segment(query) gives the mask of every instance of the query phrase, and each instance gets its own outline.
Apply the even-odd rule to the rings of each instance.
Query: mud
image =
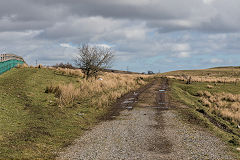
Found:
[[[120,115],[120,112],[126,109],[133,109],[130,107],[133,107],[138,100],[140,94],[141,94],[148,88],[154,84],[152,83],[156,83],[156,80],[134,91],[132,91],[126,94],[120,98],[118,98],[116,102],[112,105],[107,114],[102,117],[101,116],[101,120],[113,120],[118,116]]]
[[[193,129],[191,125],[188,125],[181,122],[176,111],[177,107],[171,106],[170,100],[168,96],[169,87],[168,80],[163,78],[164,79],[158,79],[134,92],[128,93],[117,101],[113,106],[109,114],[104,117],[104,121],[86,133],[71,146],[61,153],[57,159],[82,159],[86,160],[95,159],[107,159],[105,160],[121,159],[136,160],[134,159],[151,160],[164,160],[169,159],[173,160],[196,159],[233,159],[225,151],[225,145],[215,137],[206,132]],[[198,146],[202,147],[200,150]]]

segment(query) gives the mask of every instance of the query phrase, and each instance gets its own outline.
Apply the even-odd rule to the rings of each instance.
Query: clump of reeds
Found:
[[[212,89],[214,87],[211,85],[207,85],[207,88]]]
[[[16,68],[28,68],[29,66],[25,63],[21,64],[17,64]]]
[[[205,106],[210,108],[212,111],[212,112],[216,113],[226,119],[236,123],[240,124],[240,95],[236,94],[236,95],[229,93],[219,93],[211,94],[210,92],[206,91],[199,91],[198,94],[198,96],[202,97],[200,98],[200,102]]]
[[[64,75],[75,76],[83,77],[84,75],[81,69],[76,69],[62,68],[56,68],[56,71],[59,73]]]
[[[207,99],[203,97],[203,98],[200,99],[200,101],[204,106],[211,107],[213,105],[207,100],[209,99]]]
[[[191,81],[194,82],[201,82],[216,83],[232,83],[237,84],[239,82],[239,78],[231,77],[221,77],[205,76],[191,76]],[[180,80],[183,81],[188,81],[188,78],[187,80],[186,76],[179,75],[176,75],[172,76],[166,76],[167,78]],[[214,87],[209,87],[212,88]]]
[[[48,93],[54,93],[56,98],[58,98],[58,102],[59,106],[66,106],[73,105],[76,100],[80,101],[84,99],[91,99],[90,104],[92,106],[97,108],[101,108],[109,106],[111,103],[124,94],[145,84],[144,77],[149,77],[147,76],[141,76],[132,74],[130,75],[126,74],[106,73],[101,73],[101,78],[94,78],[86,79],[80,78],[78,79],[78,83],[75,85],[71,84],[67,84],[51,85],[47,86],[45,92]],[[66,71],[64,68],[64,72]]]
[[[74,84],[69,83],[71,84],[60,84],[55,86],[53,85],[47,86],[45,90],[45,93],[54,93],[56,98],[58,98],[58,100],[57,102],[59,106],[65,106],[72,105],[76,99],[80,96],[80,90],[75,88],[73,85]]]

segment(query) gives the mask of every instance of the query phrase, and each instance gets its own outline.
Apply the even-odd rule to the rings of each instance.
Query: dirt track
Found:
[[[129,94],[123,99],[118,102],[116,106],[115,112],[121,111],[120,114],[111,114],[112,120],[105,121],[96,126],[91,130],[87,132],[71,146],[59,155],[58,159],[78,159],[84,160],[97,159],[101,160],[124,159],[132,160],[137,159],[155,160],[156,159],[162,160],[189,159],[233,159],[227,151],[228,150],[222,141],[209,133],[193,126],[191,124],[187,124],[181,121],[177,113],[178,107],[170,106],[168,102],[168,98],[166,94],[168,90],[168,84],[166,79],[162,81],[158,80],[136,93]]]

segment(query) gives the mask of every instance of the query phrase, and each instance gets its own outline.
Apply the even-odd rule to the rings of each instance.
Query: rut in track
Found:
[[[216,137],[207,132],[197,128],[195,128],[190,124],[183,123],[177,113],[178,107],[169,106],[169,100],[166,92],[168,92],[168,83],[167,79],[159,79],[146,87],[140,92],[135,92],[123,99],[114,106],[118,109],[114,111],[122,111],[118,114],[112,114],[112,120],[108,120],[101,123],[85,133],[81,138],[76,140],[74,144],[60,153],[58,159],[95,160],[108,160],[121,159],[132,160],[136,159],[147,160],[166,160],[206,159],[233,159],[229,153],[225,144]]]

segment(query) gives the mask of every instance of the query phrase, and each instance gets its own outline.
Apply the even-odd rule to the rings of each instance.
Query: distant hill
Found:
[[[226,69],[233,68],[240,68],[240,66],[221,66],[219,67],[208,68],[211,69],[221,69],[228,68]]]

